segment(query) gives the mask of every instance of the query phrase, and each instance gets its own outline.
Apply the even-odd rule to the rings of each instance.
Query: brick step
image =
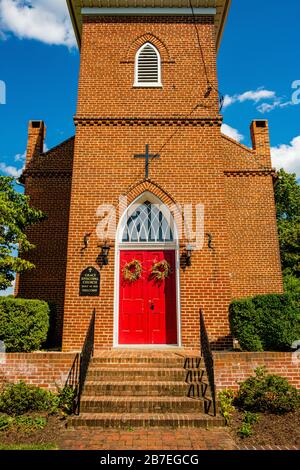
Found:
[[[173,368],[151,367],[139,368],[138,366],[134,365],[127,367],[107,367],[95,365],[96,366],[89,366],[87,380],[100,381],[107,379],[108,382],[122,379],[130,381],[130,380],[143,381],[151,380],[160,381],[172,381],[195,382],[200,383],[198,382],[209,383],[205,369],[193,369]]]
[[[105,367],[137,367],[148,368],[146,367],[155,368],[184,368],[185,361],[184,358],[174,358],[166,360],[157,359],[153,358],[144,358],[139,358],[93,358],[90,364],[91,368],[104,366]]]
[[[181,413],[196,413],[204,412],[204,401],[200,399],[196,399],[184,397],[111,397],[107,396],[87,397],[84,396],[81,400],[81,404],[80,408],[82,413],[134,413],[168,413],[172,412]]]
[[[192,368],[188,369],[185,369],[186,373],[186,378],[187,382],[194,382],[199,383],[201,382],[208,383],[208,379],[207,374],[205,369],[200,369],[202,368],[197,369],[193,369]]]
[[[88,381],[85,383],[84,396],[102,396],[104,395],[115,396],[191,396],[195,397],[205,395],[206,397],[210,397],[210,389],[204,381],[200,384],[175,381],[163,381],[159,382],[143,381],[138,382],[134,381],[124,381],[120,382],[114,381],[109,382],[93,381]]]
[[[143,427],[144,428],[152,427],[159,428],[163,427],[178,428],[205,428],[220,427],[225,425],[224,419],[221,417],[213,417],[200,413],[192,413],[188,414],[176,413],[166,413],[162,414],[156,413],[143,413],[139,414],[121,413],[81,413],[79,417],[72,418],[70,421],[70,426],[75,428],[80,427],[127,429]]]
[[[84,392],[84,396],[97,396],[101,395],[118,396],[187,396],[189,391],[190,385],[184,382],[161,381],[161,382],[142,381],[138,382],[132,379],[132,381],[112,382],[86,381]]]
[[[89,367],[87,378],[88,381],[104,381],[108,382],[113,381],[127,380],[146,381],[181,381],[185,382],[187,374],[186,370],[182,368],[152,368],[148,367],[144,369],[133,367],[123,367],[119,368],[109,367]]]

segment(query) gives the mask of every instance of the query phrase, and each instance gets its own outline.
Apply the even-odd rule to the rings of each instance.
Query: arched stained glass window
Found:
[[[148,200],[137,206],[128,218],[123,233],[122,242],[161,242],[159,243],[171,242],[174,240],[173,233],[170,222],[165,216],[161,210],[159,204],[152,204]]]

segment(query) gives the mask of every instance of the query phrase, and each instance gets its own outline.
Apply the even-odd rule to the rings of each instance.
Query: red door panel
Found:
[[[134,251],[122,251],[120,258],[120,301],[119,318],[120,344],[142,344],[147,343],[148,338],[147,333],[147,326],[148,322],[147,313],[144,308],[144,272],[142,277],[133,283],[124,280],[122,271],[125,264],[135,259],[139,260],[143,265],[143,259],[142,252]]]
[[[176,303],[176,277],[175,254],[174,250],[167,250],[163,251],[120,251],[120,294],[119,317],[119,344],[177,344],[177,326]],[[122,272],[124,265],[135,259],[139,260],[143,267],[143,273],[140,279],[134,282],[130,282],[124,281]],[[160,283],[151,277],[151,269],[154,263],[164,259],[168,260],[171,267],[171,275]]]
[[[165,343],[168,344],[177,344],[177,322],[176,299],[176,270],[175,255],[175,251],[164,251],[164,257],[168,262],[171,266],[172,272],[171,276],[166,280],[164,287],[164,296],[166,316],[165,317],[165,332],[166,330]]]

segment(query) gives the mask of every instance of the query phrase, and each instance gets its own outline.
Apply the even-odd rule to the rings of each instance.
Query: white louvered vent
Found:
[[[159,53],[155,47],[151,43],[146,43],[141,47],[137,53],[136,57],[135,66],[135,81],[134,86],[141,87],[161,87],[161,62]]]

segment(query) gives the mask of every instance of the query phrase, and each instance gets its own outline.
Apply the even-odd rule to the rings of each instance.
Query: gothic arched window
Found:
[[[155,46],[148,42],[147,42],[137,51],[135,61],[135,69],[134,86],[139,87],[162,87],[161,78],[161,58],[159,53]]]
[[[158,204],[152,204],[147,200],[136,207],[127,220],[122,236],[122,242],[129,242],[133,243],[138,242],[171,242],[174,240],[173,233],[170,223],[163,214]]]

